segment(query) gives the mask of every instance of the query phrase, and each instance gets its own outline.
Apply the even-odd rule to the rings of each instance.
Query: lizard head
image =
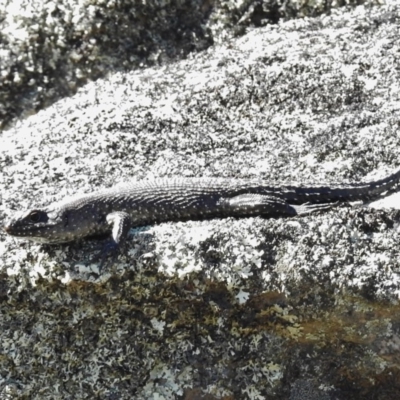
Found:
[[[66,213],[43,209],[34,209],[21,213],[17,214],[4,225],[5,232],[12,236],[42,243],[57,243],[66,242],[73,239],[66,238],[65,229],[68,223],[68,218]]]
[[[91,235],[100,235],[111,230],[106,222],[106,215],[103,213],[92,204],[85,201],[85,198],[79,198],[76,200],[70,200],[53,204],[44,208],[35,208],[22,213],[18,213],[4,225],[5,232],[12,236],[19,238],[42,243],[50,243],[50,244],[70,242]]]

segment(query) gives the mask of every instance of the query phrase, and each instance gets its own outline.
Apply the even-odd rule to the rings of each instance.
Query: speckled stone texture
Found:
[[[247,29],[276,23],[286,19],[318,15],[344,5],[353,5],[361,3],[380,4],[380,0],[316,0],[310,1],[288,0],[217,0],[213,1],[195,0],[148,0],[144,1],[122,0],[0,0],[0,128],[8,126],[17,120],[43,109],[59,99],[73,94],[87,82],[118,71],[127,71],[153,65],[165,65],[185,57],[191,53],[201,51],[215,44],[224,42],[233,37],[243,35]]]
[[[99,276],[90,261],[102,242],[88,241],[66,245],[43,246],[20,242],[0,232],[0,399],[324,399],[398,399],[400,395],[400,298],[399,193],[384,200],[364,208],[357,204],[344,205],[323,213],[293,219],[230,218],[207,221],[169,223],[132,230],[126,250],[115,263]],[[400,3],[390,2],[382,5],[341,8],[313,18],[296,18],[255,29],[239,31],[216,44],[160,66],[149,66],[129,71],[110,69],[108,76],[84,85],[72,97],[64,97],[0,134],[0,224],[16,211],[131,180],[178,176],[259,177],[277,184],[355,182],[383,177],[399,166],[400,68]],[[252,3],[255,11],[264,2]]]

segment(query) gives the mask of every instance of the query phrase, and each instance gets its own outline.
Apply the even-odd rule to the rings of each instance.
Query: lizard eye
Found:
[[[28,216],[30,222],[35,223],[37,223],[41,221],[42,217],[41,213],[38,211],[32,211]]]

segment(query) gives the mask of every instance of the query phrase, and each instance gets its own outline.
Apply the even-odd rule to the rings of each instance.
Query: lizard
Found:
[[[369,201],[383,196],[400,182],[400,169],[385,178],[369,182],[344,185],[300,186],[281,185],[272,186],[261,179],[187,178],[144,180],[69,198],[45,207],[36,208],[17,214],[3,225],[5,232],[12,236],[42,243],[63,243],[98,235],[111,234],[111,239],[103,248],[101,266],[107,253],[118,253],[118,249],[125,243],[130,228],[170,221],[178,221],[233,217],[289,217],[305,215],[330,208],[338,202],[359,201]]]

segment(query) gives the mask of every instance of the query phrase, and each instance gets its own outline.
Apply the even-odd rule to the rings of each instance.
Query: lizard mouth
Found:
[[[14,236],[23,236],[23,232],[22,232],[14,227],[13,226],[12,224],[6,224],[1,228],[8,234]]]
[[[12,224],[13,223],[7,223],[1,228],[8,234],[18,239],[27,239],[32,241],[44,243],[47,240],[38,235],[35,231],[26,229],[20,229]]]

